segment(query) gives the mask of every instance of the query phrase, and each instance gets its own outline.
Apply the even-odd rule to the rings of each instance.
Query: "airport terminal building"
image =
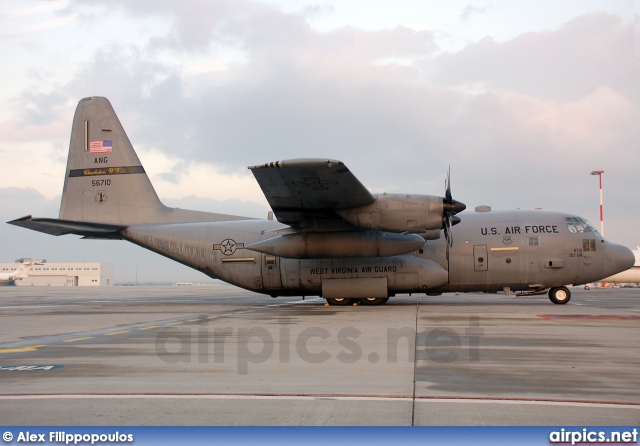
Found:
[[[16,286],[114,286],[114,265],[111,263],[45,263],[41,265],[35,265],[27,271],[28,276],[22,279],[14,281]],[[14,271],[21,265],[18,263],[0,263],[0,272],[5,273]]]

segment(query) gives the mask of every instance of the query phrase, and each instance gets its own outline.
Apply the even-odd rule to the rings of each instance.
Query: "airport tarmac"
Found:
[[[640,425],[640,289],[575,289],[568,305],[553,305],[545,295],[532,297],[498,294],[451,294],[435,297],[397,296],[383,306],[328,307],[318,298],[265,297],[224,284],[200,286],[73,288],[7,287],[0,289],[0,417],[3,425],[563,425]]]

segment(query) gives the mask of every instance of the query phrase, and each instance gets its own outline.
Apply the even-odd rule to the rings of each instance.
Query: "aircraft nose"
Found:
[[[604,254],[603,271],[605,277],[608,277],[631,268],[635,262],[635,258],[632,251],[626,247],[621,245],[611,243],[607,243]]]

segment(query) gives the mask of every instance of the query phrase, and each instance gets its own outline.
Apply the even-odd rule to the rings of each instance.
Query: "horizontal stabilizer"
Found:
[[[32,218],[32,216],[27,216],[18,219],[6,222],[13,225],[56,236],[71,234],[79,235],[88,238],[113,239],[122,239],[118,232],[126,228],[128,226],[120,225],[68,220],[45,218]]]

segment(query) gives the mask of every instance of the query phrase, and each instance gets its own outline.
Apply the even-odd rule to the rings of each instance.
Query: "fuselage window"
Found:
[[[582,240],[583,248],[583,252],[595,252],[596,250],[596,240],[594,239],[584,239]]]

